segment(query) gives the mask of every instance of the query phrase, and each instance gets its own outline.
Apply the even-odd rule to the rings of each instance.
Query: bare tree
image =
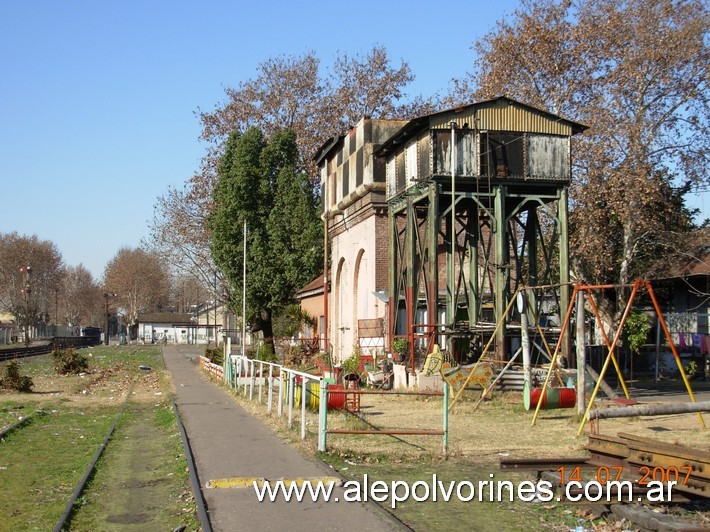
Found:
[[[689,183],[708,183],[708,159],[710,110],[708,98],[708,51],[705,43],[709,20],[702,2],[695,0],[525,0],[510,19],[503,20],[475,46],[479,56],[472,77],[457,81],[456,91],[476,85],[478,99],[504,94],[591,126],[589,131],[574,141],[575,162],[571,214],[572,262],[575,276],[589,282],[625,285],[647,272],[664,248],[665,237],[692,230],[691,215],[682,202]],[[617,320],[628,299],[628,290],[620,288],[605,307],[611,321]],[[453,93],[447,101],[455,102],[459,96]]]
[[[36,236],[21,236],[16,232],[0,235],[0,308],[14,315],[18,323],[32,327],[49,323],[54,310],[55,292],[61,285],[63,266],[62,258],[54,243],[41,240]],[[29,274],[25,271],[29,265]]]
[[[341,55],[336,59],[332,72],[322,73],[319,59],[313,51],[299,56],[282,56],[269,59],[258,67],[256,77],[226,89],[227,99],[210,111],[199,111],[198,115],[202,126],[201,140],[210,144],[199,170],[186,184],[183,190],[172,189],[156,200],[150,239],[144,242],[144,247],[155,251],[177,272],[195,276],[204,286],[214,286],[214,277],[218,278],[218,287],[212,295],[221,302],[229,292],[222,274],[215,266],[209,252],[210,235],[205,223],[213,208],[212,194],[217,178],[217,166],[229,134],[236,130],[243,131],[255,126],[269,138],[277,132],[287,128],[295,132],[300,156],[299,168],[316,181],[317,175],[312,157],[319,146],[329,138],[343,133],[363,116],[375,118],[406,118],[432,109],[432,103],[419,98],[407,99],[403,88],[414,79],[407,64],[403,60],[398,67],[392,67],[385,48],[376,46],[365,57]]]
[[[95,281],[92,275],[81,263],[78,267],[66,267],[63,279],[62,288],[58,295],[57,307],[59,316],[58,323],[65,324],[73,327],[85,325],[99,326],[103,324],[102,318],[103,314],[103,303],[101,287]]]
[[[122,248],[117,253],[115,257],[107,264],[104,275],[104,288],[107,293],[115,294],[115,303],[123,309],[128,326],[134,326],[137,322],[139,313],[163,310],[169,300],[170,292],[170,278],[168,269],[164,262],[154,253],[147,252],[141,249]]]

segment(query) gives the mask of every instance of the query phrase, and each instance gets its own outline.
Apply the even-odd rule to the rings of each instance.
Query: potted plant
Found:
[[[402,363],[406,358],[409,348],[407,339],[403,338],[398,338],[393,341],[392,346],[392,350],[394,354],[394,361],[398,363]]]

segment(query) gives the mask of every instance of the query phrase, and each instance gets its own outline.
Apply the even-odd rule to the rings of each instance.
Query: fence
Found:
[[[249,399],[253,401],[255,388],[258,384],[258,403],[262,402],[264,383],[267,387],[267,410],[270,414],[273,409],[273,402],[274,388],[278,381],[278,416],[283,417],[284,393],[287,392],[286,403],[288,410],[288,427],[291,428],[293,424],[293,415],[296,396],[296,378],[300,376],[301,382],[301,440],[306,438],[306,409],[307,383],[312,382],[318,382],[322,386],[325,380],[318,376],[288,368],[275,363],[252,359],[238,355],[231,355],[229,359],[227,380],[231,387],[238,389],[243,386],[242,392],[245,397],[248,391]],[[264,377],[264,366],[268,367],[268,377]]]
[[[253,400],[256,394],[258,403],[263,403],[264,388],[266,386],[267,410],[270,414],[273,410],[274,392],[277,388],[277,412],[279,417],[284,416],[284,403],[287,408],[289,429],[293,426],[294,409],[296,401],[296,392],[300,391],[300,428],[301,440],[306,438],[306,410],[309,396],[318,399],[318,422],[319,450],[326,451],[327,434],[438,435],[443,437],[443,449],[445,454],[448,450],[448,387],[444,386],[444,392],[414,391],[348,390],[340,389],[336,391],[328,388],[329,384],[327,380],[319,376],[292,369],[276,363],[252,359],[238,355],[230,355],[226,366],[227,372],[223,379],[233,388]],[[350,394],[357,395],[376,394],[381,395],[438,396],[443,397],[443,430],[414,429],[410,430],[379,430],[359,431],[327,430],[329,394]],[[317,384],[317,391],[313,391],[311,384]],[[201,358],[201,362],[211,372],[207,362],[203,363]]]
[[[443,435],[443,451],[446,456],[448,449],[448,423],[449,387],[444,385],[443,392],[415,391],[390,391],[368,390],[340,390],[334,393],[342,394],[343,393],[359,395],[375,394],[380,395],[439,396],[443,397],[443,430],[423,429],[401,429],[391,430],[387,429],[367,430],[345,430],[327,429],[328,394],[334,392],[329,392],[327,382],[320,386],[319,415],[319,434],[318,451],[327,451],[327,434],[358,434],[381,435]]]

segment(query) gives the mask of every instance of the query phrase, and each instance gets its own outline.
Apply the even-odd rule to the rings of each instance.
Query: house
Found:
[[[325,349],[324,338],[325,317],[324,292],[324,275],[322,274],[310,283],[298,291],[295,296],[304,312],[317,319],[317,327],[312,331],[309,325],[305,324],[302,332],[302,336],[307,339],[314,338],[319,338],[320,349]]]
[[[198,325],[193,314],[160,312],[162,313],[147,313],[138,315],[138,340],[147,343],[155,343],[188,344],[206,343],[207,329]]]
[[[690,244],[681,256],[675,255],[671,263],[662,265],[653,272],[653,287],[662,297],[661,306],[670,331],[674,341],[681,351],[692,354],[710,354],[710,247],[707,243],[710,236],[710,229],[701,229],[687,236],[699,244]]]
[[[314,158],[320,170],[325,221],[331,267],[329,274],[330,287],[324,317],[329,343],[336,360],[347,358],[358,343],[358,319],[385,318],[386,307],[372,293],[387,291],[389,242],[386,196],[386,179],[384,161],[373,153],[407,122],[401,121],[375,120],[364,118],[346,134],[329,140],[320,149]]]

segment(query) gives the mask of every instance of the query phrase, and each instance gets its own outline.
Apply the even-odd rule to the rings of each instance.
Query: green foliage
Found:
[[[277,336],[290,337],[296,336],[303,328],[305,324],[313,331],[317,326],[317,319],[306,311],[298,304],[290,304],[285,309],[283,318],[279,320],[281,326],[277,328]]]
[[[224,360],[223,354],[223,350],[220,348],[215,348],[207,347],[205,350],[205,357],[211,362],[218,365],[222,365]]]
[[[698,372],[698,367],[697,363],[693,360],[691,360],[685,367],[684,365],[684,370],[687,376],[690,377],[694,377],[696,372],[697,370]]]
[[[322,227],[318,214],[316,194],[311,183],[305,174],[297,170],[298,156],[295,134],[287,130],[276,132],[267,140],[260,130],[253,128],[244,133],[234,132],[228,139],[218,167],[218,181],[213,194],[215,208],[208,221],[211,237],[210,249],[214,260],[230,284],[233,301],[241,301],[243,277],[243,222],[247,221],[248,233],[246,247],[247,279],[246,298],[249,315],[262,317],[264,337],[272,337],[271,313],[284,307],[290,302],[295,291],[312,280],[322,269]]]
[[[633,310],[629,315],[624,325],[624,329],[630,350],[637,355],[641,348],[646,342],[648,333],[651,328],[647,315],[639,310]]]
[[[256,359],[259,360],[269,362],[277,362],[279,361],[278,357],[273,350],[272,347],[273,344],[263,344],[258,347],[256,354]]]
[[[404,338],[396,338],[392,343],[392,349],[394,353],[401,355],[405,355],[408,349],[408,341]]]
[[[87,371],[89,366],[88,359],[86,356],[73,349],[57,349],[51,353],[56,373],[61,375],[76,374]]]
[[[2,366],[2,370],[0,372],[0,388],[26,393],[32,392],[33,381],[29,376],[20,374],[20,367],[17,361],[12,361]]]
[[[359,373],[360,363],[360,358],[359,353],[356,352],[341,363],[342,370],[344,375],[355,373]]]

